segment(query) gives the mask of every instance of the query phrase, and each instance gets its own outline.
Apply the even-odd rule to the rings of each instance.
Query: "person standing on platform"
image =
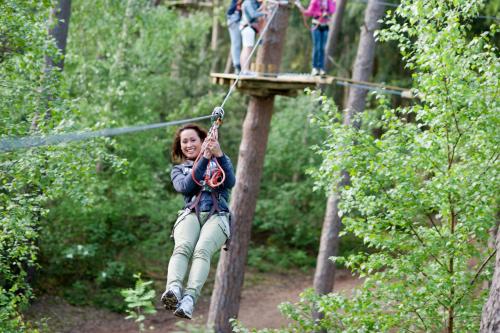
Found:
[[[312,36],[313,45],[312,60],[312,70],[311,75],[325,75],[325,48],[328,36],[329,28],[328,24],[331,17],[334,13],[336,8],[336,4],[334,0],[311,0],[311,1],[307,9],[304,9],[298,0],[295,3],[304,16],[312,17],[312,27],[310,28]]]

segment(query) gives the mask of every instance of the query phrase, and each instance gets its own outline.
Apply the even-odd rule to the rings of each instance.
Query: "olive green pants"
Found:
[[[205,282],[208,276],[210,267],[211,256],[224,245],[229,236],[229,223],[227,214],[221,215],[214,214],[207,220],[208,213],[201,212],[200,217],[201,221],[199,221],[195,213],[181,214],[174,225],[173,234],[175,244],[173,252],[168,265],[167,282],[167,289],[172,286],[177,286],[182,290],[184,280],[188,267],[189,261],[192,257],[192,262],[187,284],[184,293],[192,296],[196,301]]]

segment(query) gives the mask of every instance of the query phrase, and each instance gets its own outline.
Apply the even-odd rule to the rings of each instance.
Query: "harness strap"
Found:
[[[198,219],[198,221],[201,221],[200,216],[200,212],[199,205],[202,193],[205,191],[201,190],[196,196],[194,201],[190,204],[189,209],[194,210],[196,215]],[[221,212],[220,207],[218,203],[218,199],[215,193],[215,191],[211,191],[212,203],[212,207],[208,215],[207,220],[215,213],[219,213]]]

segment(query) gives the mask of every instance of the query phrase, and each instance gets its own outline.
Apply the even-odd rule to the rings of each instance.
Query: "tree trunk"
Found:
[[[51,14],[49,20],[49,35],[55,39],[57,48],[61,51],[61,58],[56,60],[46,56],[46,60],[47,70],[57,66],[61,70],[63,70],[64,64],[64,57],[66,48],[70,17],[71,15],[71,0],[59,0],[56,6],[52,9]]]
[[[208,325],[213,327],[216,333],[226,333],[231,332],[230,318],[236,318],[239,311],[240,300],[251,230],[251,226],[255,210],[262,172],[274,101],[274,96],[263,97],[251,96],[243,126],[242,140],[240,146],[236,175],[236,185],[232,195],[231,204],[233,233],[230,247],[228,251],[221,254],[217,270],[214,289],[212,295],[208,318]],[[257,56],[257,63],[264,65],[270,64],[279,69],[285,38],[290,8],[282,6],[278,10],[264,38],[264,42]]]
[[[481,333],[493,333],[500,332],[500,227],[497,231],[496,242],[496,257],[495,268],[492,281],[490,292],[488,299],[483,308],[480,330]]]
[[[316,292],[321,295],[331,292],[333,289],[335,273],[335,264],[329,260],[329,257],[337,254],[339,246],[339,234],[341,226],[341,218],[338,214],[338,205],[340,198],[339,190],[350,182],[347,172],[343,171],[343,179],[336,187],[333,193],[329,196],[323,226],[321,239],[314,280],[314,287]],[[367,81],[372,74],[375,52],[375,41],[374,32],[379,26],[378,20],[382,17],[384,10],[383,5],[377,3],[376,0],[369,0],[368,5],[365,11],[365,22],[361,29],[361,35],[354,66],[353,79]],[[363,111],[366,103],[365,100],[367,94],[366,90],[358,88],[353,88],[350,91],[347,101],[347,106],[344,111],[344,115],[343,124],[347,126],[354,126],[359,127],[360,123],[352,123],[355,113]],[[323,319],[323,314],[315,311],[313,315],[315,319]]]
[[[342,23],[343,16],[345,11],[347,0],[337,0],[336,5],[336,10],[332,20],[329,25],[329,32],[325,48],[326,70],[329,71],[333,67],[333,63],[332,59],[334,59],[338,49],[337,47]]]
[[[121,70],[123,68],[125,61],[125,52],[127,48],[127,37],[129,33],[129,29],[132,21],[133,21],[134,17],[133,18],[134,10],[135,0],[128,0],[126,4],[125,10],[125,14],[122,23],[122,28],[120,33],[119,42],[115,52],[114,61],[110,69],[110,73],[113,75],[117,70]]]
[[[332,193],[328,198],[321,236],[319,254],[318,252],[316,269],[314,277],[314,288],[317,293],[321,295],[326,294],[332,291],[335,274],[335,264],[328,258],[337,255],[339,246],[339,235],[341,224],[341,219],[338,213],[338,208],[339,198],[338,193]]]
[[[365,12],[364,24],[361,28],[361,34],[353,70],[353,74],[352,79],[356,81],[369,81],[372,74],[375,55],[375,42],[374,31],[378,29],[380,25],[379,21],[384,13],[385,9],[384,5],[374,0],[369,0]],[[344,115],[344,124],[351,124],[359,129],[360,123],[353,123],[353,117],[358,113],[364,110],[366,103],[367,89],[352,87],[350,91],[346,109]]]
[[[213,12],[212,13],[213,17],[212,18],[212,25],[211,44],[210,48],[212,52],[213,58],[211,66],[211,72],[216,72],[220,57],[220,52],[218,52],[219,41],[220,37],[220,32],[222,29],[218,16],[219,4],[219,0],[213,0],[212,3],[213,7],[212,8]]]

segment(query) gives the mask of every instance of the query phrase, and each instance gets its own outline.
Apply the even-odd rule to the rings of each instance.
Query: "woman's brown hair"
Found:
[[[171,153],[172,160],[174,163],[178,163],[182,162],[185,158],[184,154],[182,153],[181,146],[181,141],[180,136],[183,131],[189,129],[195,130],[203,143],[207,135],[206,130],[195,124],[187,124],[177,129],[174,138]]]

